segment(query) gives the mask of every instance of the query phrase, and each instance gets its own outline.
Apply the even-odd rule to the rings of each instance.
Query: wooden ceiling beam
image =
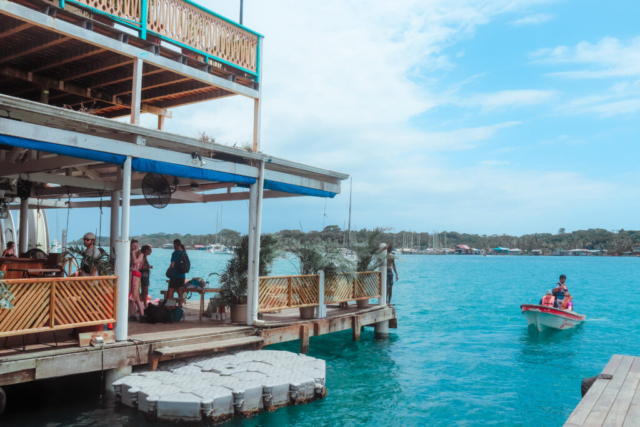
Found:
[[[66,53],[60,58],[56,58],[56,60],[52,62],[46,62],[39,66],[29,71],[35,73],[53,68],[86,58],[107,51],[104,49],[99,48],[97,49],[91,46],[85,46],[75,51]]]
[[[72,37],[58,37],[54,39],[42,40],[35,43],[31,42],[27,44],[23,44],[15,47],[8,52],[5,56],[0,57],[0,64],[8,62],[49,48],[65,42],[73,39]]]
[[[0,30],[0,39],[2,39],[30,28],[33,27],[33,24],[21,22],[11,25],[2,27]]]

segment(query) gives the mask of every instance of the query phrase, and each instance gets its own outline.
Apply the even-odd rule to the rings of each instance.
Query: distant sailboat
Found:
[[[216,243],[207,245],[205,250],[210,253],[217,254],[230,255],[234,252],[228,247],[223,244],[222,243],[221,233],[222,229],[222,205],[221,208],[220,215],[216,214]]]

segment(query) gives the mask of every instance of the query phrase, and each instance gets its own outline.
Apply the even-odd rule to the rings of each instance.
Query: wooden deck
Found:
[[[614,355],[601,373],[612,375],[612,379],[597,379],[588,392],[566,422],[565,427],[592,426],[621,426],[625,427],[640,426],[640,392],[638,391],[640,382],[640,357]]]
[[[0,386],[42,379],[130,366],[153,364],[154,354],[167,353],[167,349],[176,348],[175,358],[187,356],[178,356],[179,349],[208,348],[218,347],[214,343],[248,342],[250,337],[262,337],[260,346],[296,340],[301,340],[301,352],[308,350],[310,337],[351,329],[355,340],[359,339],[361,326],[372,325],[378,322],[388,320],[395,327],[395,309],[390,306],[374,306],[358,309],[354,304],[346,308],[327,306],[327,319],[300,319],[297,309],[283,310],[279,313],[264,314],[265,326],[259,328],[233,324],[229,321],[212,321],[208,316],[198,321],[199,301],[189,301],[185,307],[185,320],[174,324],[145,324],[129,322],[129,341],[110,344],[100,347],[79,347],[78,340],[67,331],[57,331],[55,337],[52,332],[28,335],[25,342],[22,336],[8,337],[5,343],[0,339]]]

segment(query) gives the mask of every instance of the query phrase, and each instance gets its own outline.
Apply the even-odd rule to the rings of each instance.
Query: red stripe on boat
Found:
[[[522,304],[521,307],[522,311],[534,311],[551,314],[555,315],[569,318],[575,320],[582,320],[586,317],[583,315],[578,315],[568,312],[551,307],[539,305],[529,304]]]

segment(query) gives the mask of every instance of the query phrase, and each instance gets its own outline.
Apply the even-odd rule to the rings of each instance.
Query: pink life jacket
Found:
[[[546,295],[542,298],[542,305],[550,307],[554,307],[555,299],[555,297],[554,296]]]

